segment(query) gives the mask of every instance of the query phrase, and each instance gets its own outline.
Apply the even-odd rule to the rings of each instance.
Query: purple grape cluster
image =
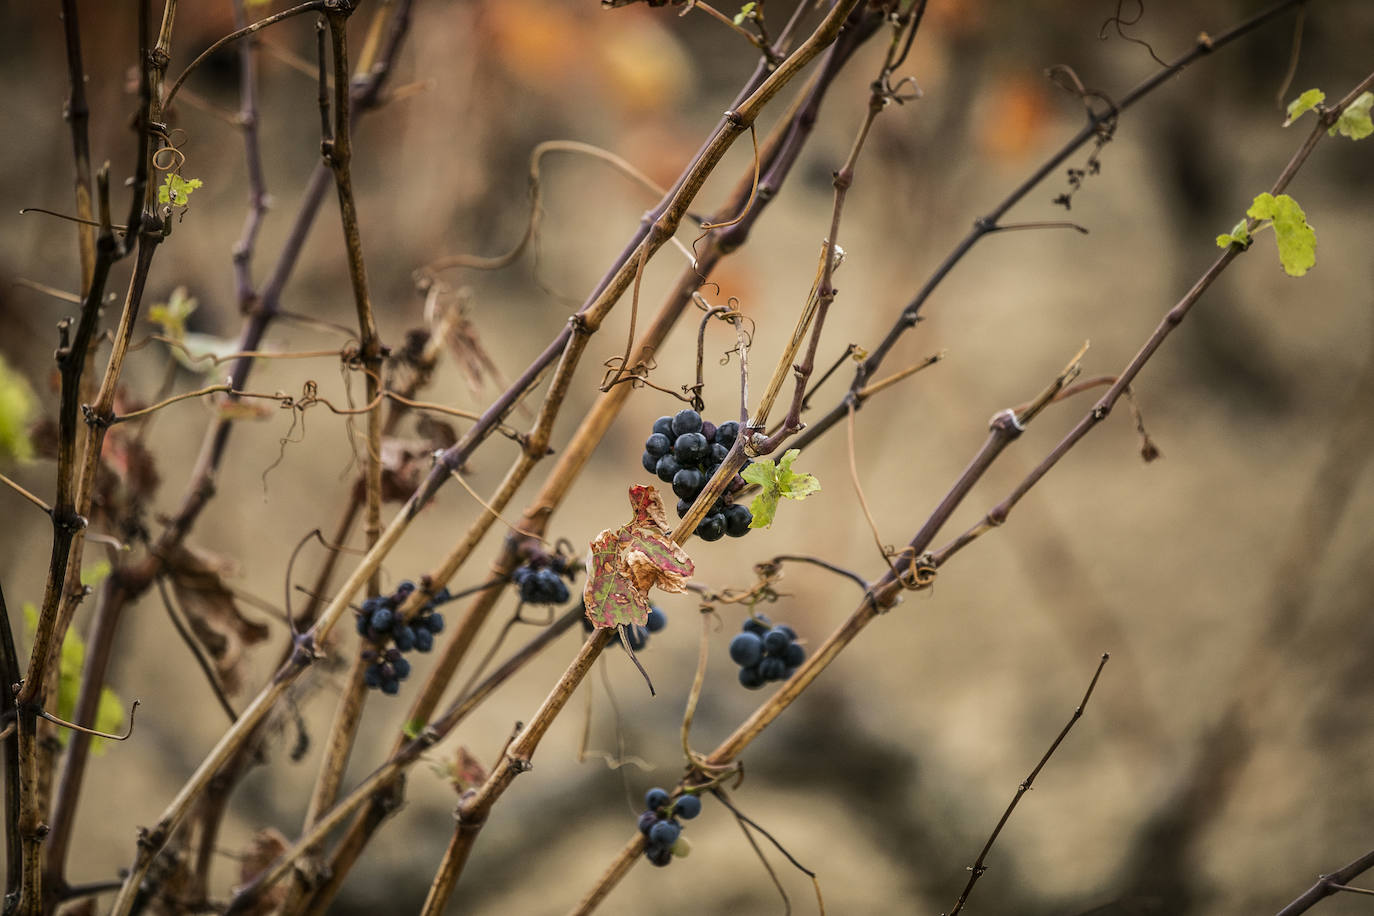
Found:
[[[570,591],[562,575],[551,566],[530,562],[515,569],[511,575],[511,581],[517,586],[521,600],[526,603],[554,605],[566,603],[570,597]]]
[[[694,794],[683,794],[674,801],[664,788],[654,787],[645,794],[645,811],[638,817],[638,828],[646,838],[644,853],[650,864],[661,867],[668,865],[675,854],[680,857],[687,855],[685,841],[681,838],[682,828],[680,821],[694,819],[702,810],[701,798]]]
[[[806,658],[805,648],[797,641],[797,633],[788,625],[773,626],[763,614],[746,618],[741,632],[734,637],[729,646],[730,658],[741,666],[738,675],[740,684],[749,689],[759,689],[768,683],[789,679]]]
[[[646,441],[642,461],[643,467],[664,482],[671,483],[674,494],[679,497],[676,508],[679,519],[683,517],[727,455],[739,434],[739,422],[732,421],[717,425],[703,419],[698,411],[688,408],[671,417],[661,417],[654,423],[653,432]],[[695,535],[707,541],[715,541],[725,536],[740,537],[748,532],[753,517],[747,506],[732,504],[722,495],[695,529]],[[727,492],[744,488],[744,480],[737,475]]]
[[[421,607],[410,620],[403,618],[396,612],[415,589],[414,582],[402,581],[391,595],[380,595],[366,599],[356,617],[357,632],[375,645],[363,651],[364,661],[370,662],[364,673],[366,685],[389,695],[398,694],[400,682],[409,675],[411,667],[404,654],[413,650],[425,653],[433,649],[434,637],[444,629],[445,620],[436,607],[452,599],[447,588],[442,589]]]

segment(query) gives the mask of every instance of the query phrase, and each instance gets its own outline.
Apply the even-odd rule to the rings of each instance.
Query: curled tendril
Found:
[[[907,76],[899,79],[894,85],[891,81],[892,72],[885,69],[873,87],[874,91],[882,100],[884,105],[894,102],[900,105],[923,98],[923,93],[915,77]]]
[[[186,142],[187,134],[182,128],[175,128],[169,133],[156,128],[150,128],[151,132],[166,145],[153,152],[152,161],[154,168],[160,171],[169,171],[177,174],[186,161],[186,155],[178,148]]]
[[[1133,18],[1127,18],[1122,14],[1127,0],[1118,0],[1115,14],[1104,21],[1100,28],[1098,37],[1100,41],[1109,38],[1108,31],[1113,26],[1118,37],[1130,42],[1144,47],[1154,61],[1162,67],[1168,68],[1168,63],[1159,57],[1150,43],[1144,40],[1125,33],[1123,26],[1133,26],[1137,24],[1143,19],[1145,12],[1145,5],[1143,0],[1135,0],[1136,10]]]
[[[362,356],[360,346],[357,341],[350,341],[340,349],[340,357],[342,365],[349,370],[354,371],[366,370]]]
[[[895,562],[893,569],[897,576],[897,582],[906,590],[918,590],[932,587],[938,572],[933,556],[929,551],[918,554],[909,546],[891,555]]]
[[[720,295],[722,290],[719,284],[713,281],[704,281],[698,290],[692,292],[691,296],[691,300],[699,310],[704,312],[708,311],[713,307],[701,292],[700,290],[708,286],[713,288],[714,295]]]
[[[1119,107],[1106,92],[1086,87],[1073,68],[1065,64],[1059,64],[1045,70],[1045,76],[1058,87],[1080,99],[1084,106],[1088,118],[1097,124],[1095,128],[1099,136],[1109,136],[1115,130],[1119,113]],[[1105,113],[1098,113],[1092,106],[1092,100],[1100,101],[1107,109]]]

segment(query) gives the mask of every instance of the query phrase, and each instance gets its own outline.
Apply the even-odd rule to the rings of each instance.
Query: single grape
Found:
[[[718,540],[724,536],[726,531],[726,520],[724,515],[716,513],[705,517],[697,527],[695,532],[702,540],[710,542]]]
[[[717,425],[709,421],[703,421],[701,429],[699,431],[709,442],[713,441],[717,430]]]
[[[674,808],[674,813],[684,819],[689,820],[695,818],[702,811],[702,804],[700,799],[697,795],[691,794],[685,794],[677,799]]]
[[[739,669],[738,678],[741,685],[749,689],[757,689],[763,686],[765,682],[757,666],[747,666]]]
[[[381,684],[381,689],[384,694],[391,695],[396,695],[399,691],[399,681],[394,678],[383,680]]]
[[[725,510],[726,532],[729,536],[740,537],[748,533],[752,519],[752,511],[745,505],[731,505]]]
[[[747,632],[752,632],[761,637],[772,627],[771,622],[765,615],[758,614],[747,617],[742,625],[742,629]]]
[[[655,633],[664,629],[667,624],[667,618],[665,613],[658,606],[651,605],[647,621],[645,626],[649,633]]]
[[[679,518],[685,517],[692,504],[693,500],[687,499],[680,499],[676,506],[676,511]]]
[[[774,657],[766,657],[758,664],[758,671],[760,676],[766,681],[774,681],[781,680],[785,674],[786,665],[783,659]]]
[[[393,596],[395,600],[402,601],[414,591],[416,586],[411,580],[404,580],[397,585]]]
[[[659,822],[659,818],[656,812],[652,811],[645,811],[639,815],[637,823],[639,831],[647,837],[652,827]]]
[[[675,474],[672,481],[673,492],[682,499],[686,500],[693,499],[698,495],[704,482],[704,478],[701,471],[691,468],[684,467]]]
[[[567,602],[570,597],[570,591],[565,581],[555,573],[550,571],[551,578],[549,586],[552,599],[552,603],[559,604]]]
[[[542,587],[535,570],[527,567],[520,567],[512,578],[519,588],[519,594],[522,601],[534,603],[542,601]]]
[[[702,426],[702,417],[695,409],[687,408],[677,413],[672,419],[673,436],[680,436],[686,433],[698,433]]]
[[[660,480],[668,483],[672,482],[677,472],[683,467],[672,454],[668,454],[659,459],[656,465],[655,472]]]
[[[649,840],[653,845],[670,848],[676,841],[682,832],[681,825],[669,820],[661,820],[650,829]]]
[[[739,424],[735,421],[729,421],[718,426],[714,438],[715,442],[729,448],[734,442],[738,436],[739,430]]]
[[[357,631],[360,636],[366,636],[368,632],[370,613],[361,613],[356,616],[356,627]],[[680,517],[684,513],[679,513]]]
[[[718,465],[724,462],[729,453],[729,448],[719,443],[714,443],[710,448],[711,460]]]
[[[743,632],[736,635],[729,644],[729,656],[736,664],[747,667],[758,663],[763,658],[763,642],[759,636],[750,632]]]
[[[656,458],[661,457],[669,452],[672,448],[672,439],[667,435],[656,432],[645,441],[645,451]]]
[[[380,664],[380,672],[383,683],[389,680],[398,680],[396,669],[390,661]]]
[[[698,464],[710,454],[711,446],[703,435],[698,432],[688,432],[678,437],[673,446],[673,454],[677,459],[679,463],[685,466]]]
[[[647,846],[645,852],[646,857],[651,864],[658,867],[664,867],[671,863],[673,856],[671,847]]]
[[[664,416],[657,419],[654,423],[652,429],[653,433],[661,434],[670,439],[674,436],[672,429],[673,417]]]
[[[365,684],[370,688],[375,689],[380,688],[382,683],[381,666],[377,664],[369,665],[365,670],[364,677]]]
[[[396,679],[403,680],[408,677],[411,671],[411,666],[408,660],[403,657],[398,657],[390,662],[394,670]]]
[[[769,655],[781,657],[792,640],[788,633],[780,627],[775,627],[763,636],[764,649]]]
[[[443,631],[445,625],[445,621],[442,613],[436,612],[432,612],[421,619],[421,624],[433,634],[437,634]]]
[[[646,451],[642,453],[641,461],[642,465],[647,472],[652,474],[656,472],[656,467],[658,458]]]
[[[426,629],[415,631],[415,649],[422,653],[426,653],[432,650],[434,637],[432,633]]]
[[[394,612],[389,608],[385,607],[381,607],[374,612],[371,618],[370,625],[372,630],[378,632],[386,632],[391,628],[394,622]]]
[[[795,668],[801,665],[805,661],[806,655],[805,648],[799,643],[793,642],[787,648],[783,659],[786,665],[790,668]]]
[[[385,599],[379,596],[374,596],[364,600],[362,604],[362,609],[365,614],[370,615],[385,605]]]
[[[779,624],[777,628],[786,634],[789,640],[794,640],[798,638],[797,632],[791,627],[785,624]]]
[[[657,811],[666,805],[670,798],[669,793],[661,787],[654,787],[647,791],[644,798],[644,802],[646,810],[651,811]]]
[[[416,631],[412,626],[406,625],[399,625],[394,628],[393,633],[393,639],[397,648],[404,652],[409,651],[414,648],[415,644]]]

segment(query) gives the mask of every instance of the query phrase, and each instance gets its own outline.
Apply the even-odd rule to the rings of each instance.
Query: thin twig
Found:
[[[997,838],[1023,796],[1032,788],[1035,779],[1081,717],[1110,656],[1104,653],[1080,702],[1067,722],[1028,776],[1018,786],[1010,802],[986,841],[970,870],[969,878],[948,916],[954,916],[962,910],[977,881],[986,870],[986,858]]]
[[[205,656],[199,643],[181,619],[164,582],[163,577],[159,576],[155,581],[156,586],[167,614],[182,641],[186,645],[205,676],[217,701],[228,717],[231,723],[235,721],[237,716],[211,663]]]
[[[0,472],[0,483],[4,483],[47,514],[51,515],[53,509],[40,498],[4,474]]]
[[[1087,123],[1057,151],[992,209],[974,221],[973,227],[936,268],[916,293],[900,311],[894,323],[856,371],[849,393],[823,416],[812,422],[790,445],[803,449],[845,418],[848,409],[844,402],[853,398],[875,374],[896,342],[921,320],[921,310],[933,292],[984,236],[994,231],[1003,217],[1082,146],[1098,137],[1099,132],[1108,121],[1115,121],[1121,113],[1169,82],[1172,78],[1195,62],[1264,25],[1305,0],[1283,0],[1272,7],[1217,35],[1203,34],[1194,44],[1193,48],[1128,92],[1107,112],[1090,111]]]
[[[283,20],[308,12],[325,10],[329,5],[328,0],[310,0],[297,6],[265,18],[231,32],[214,42],[198,55],[176,78],[164,97],[163,106],[168,106],[190,74],[214,53],[230,43]]]

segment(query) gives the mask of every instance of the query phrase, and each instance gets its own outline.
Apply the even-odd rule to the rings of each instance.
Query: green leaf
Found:
[[[1247,220],[1243,219],[1228,233],[1217,236],[1216,243],[1219,248],[1226,248],[1233,244],[1237,244],[1243,248],[1248,248],[1252,241],[1247,225]]]
[[[184,180],[180,175],[173,173],[168,173],[164,182],[158,189],[158,198],[160,203],[167,204],[184,208],[188,205],[189,197],[193,191],[203,186],[203,182],[199,179]]]
[[[54,715],[67,721],[73,721],[76,705],[80,690],[82,670],[86,648],[85,642],[74,629],[69,628],[63,641],[59,662],[58,685]],[[95,721],[92,727],[99,731],[114,732],[120,727],[124,717],[123,705],[117,694],[107,687],[103,687],[100,694]],[[35,633],[40,615],[36,605],[26,601],[21,608],[30,635]],[[92,754],[102,754],[107,739],[94,738],[91,744]],[[69,730],[58,727],[59,741],[65,746],[69,738]]]
[[[629,489],[634,518],[620,528],[603,530],[590,544],[588,575],[583,594],[586,615],[596,628],[607,628],[626,624],[644,626],[649,614],[648,591],[655,586],[669,592],[681,592],[694,570],[692,561],[681,547],[666,536],[667,523],[661,499],[653,486],[634,486]]]
[[[108,687],[103,687],[99,697],[94,726],[96,730],[109,733],[117,733],[123,724],[125,713],[121,699]],[[95,756],[100,756],[105,752],[108,739],[94,738],[91,743],[91,753]]]
[[[1374,107],[1374,93],[1364,92],[1353,101],[1342,113],[1335,124],[1328,132],[1332,137],[1338,132],[1343,136],[1356,140],[1362,139],[1374,133],[1374,119],[1371,119],[1371,107]]]
[[[102,560],[82,570],[80,581],[83,586],[93,587],[108,577],[111,571],[111,565],[108,561]]]
[[[1296,277],[1303,276],[1315,263],[1315,232],[1306,221],[1304,212],[1293,198],[1285,194],[1274,196],[1267,192],[1257,196],[1246,214],[1252,218],[1271,220],[1275,231],[1280,261],[1287,275]]]
[[[33,448],[27,432],[35,406],[35,397],[26,379],[10,367],[4,359],[0,356],[0,461],[10,460],[27,461],[33,457]]]
[[[1285,127],[1289,126],[1306,112],[1311,110],[1326,99],[1324,92],[1318,89],[1308,89],[1287,106],[1287,117],[1283,125]]]
[[[746,19],[753,18],[754,11],[756,7],[756,2],[747,2],[741,6],[739,13],[732,18],[735,25],[741,25]]]
[[[791,466],[800,453],[798,449],[791,449],[784,453],[778,462],[768,459],[758,460],[743,470],[741,475],[746,481],[760,486],[762,490],[749,506],[753,517],[750,528],[766,527],[772,524],[780,498],[801,500],[822,489],[819,481],[812,475],[794,471]]]
[[[403,728],[403,733],[407,739],[413,740],[421,735],[426,727],[426,723],[421,720],[411,720],[406,722]]]
[[[198,303],[196,298],[189,295],[186,286],[178,286],[172,292],[167,302],[153,305],[149,310],[149,320],[160,326],[164,335],[181,341],[185,335],[185,321],[196,310]]]

